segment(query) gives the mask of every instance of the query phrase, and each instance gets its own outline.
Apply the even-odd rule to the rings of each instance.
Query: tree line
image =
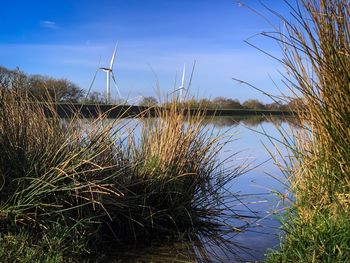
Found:
[[[105,97],[102,93],[95,91],[87,93],[77,85],[66,79],[58,79],[41,75],[28,75],[18,69],[12,70],[0,66],[0,88],[11,89],[15,90],[20,93],[25,93],[27,98],[34,101],[48,101],[60,103],[78,103],[101,104],[106,103]],[[227,109],[254,109],[277,110],[284,111],[301,107],[301,100],[299,99],[291,100],[288,104],[278,101],[271,103],[264,103],[256,99],[251,99],[247,100],[242,103],[237,99],[234,99],[222,97],[217,97],[213,99],[196,99],[194,98],[188,99],[184,102],[187,107],[196,108]],[[149,96],[144,98],[137,104],[140,106],[168,106],[166,102],[164,103],[159,102],[155,97]]]
[[[18,69],[14,70],[10,70],[4,67],[0,67],[0,88],[10,89],[14,90],[20,94],[26,94],[27,98],[38,101],[68,102],[74,103],[79,101],[83,98],[85,94],[84,90],[78,87],[77,85],[66,79],[57,79],[50,77],[39,75],[30,75],[26,74]]]
[[[234,99],[222,97],[217,97],[211,100],[206,98],[200,99],[189,99],[184,102],[185,105],[190,108],[197,108],[220,109],[249,109],[272,110],[284,111],[300,109],[302,106],[302,101],[299,99],[292,99],[289,103],[285,103],[281,101],[277,101],[270,103],[264,103],[256,99],[249,99],[241,103],[238,99]],[[158,102],[157,98],[151,97],[144,97],[142,101],[138,105],[145,106],[169,106],[167,102],[163,103]]]
[[[101,92],[93,91],[88,93],[77,85],[69,80],[62,78],[59,79],[47,76],[39,75],[40,74],[30,75],[25,73],[19,69],[13,70],[0,66],[0,88],[15,90],[19,94],[26,94],[26,98],[33,101],[41,101],[39,102],[47,101],[59,103],[81,103],[102,104],[106,103],[106,98]]]

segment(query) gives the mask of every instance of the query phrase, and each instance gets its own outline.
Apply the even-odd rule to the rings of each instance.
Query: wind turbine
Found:
[[[100,69],[106,72],[106,99],[107,103],[110,103],[110,79],[112,76],[112,79],[115,85],[118,92],[120,98],[120,96],[119,89],[118,89],[113,71],[113,68],[116,54],[118,45],[118,43],[117,41],[110,63],[110,65],[107,69],[107,67],[101,67]]]
[[[186,66],[184,63],[182,78],[181,86],[179,87],[180,97],[180,102],[183,103],[184,101],[184,92],[185,86],[184,88],[185,74]]]

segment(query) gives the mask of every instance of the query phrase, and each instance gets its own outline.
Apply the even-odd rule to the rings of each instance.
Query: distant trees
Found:
[[[28,75],[19,70],[11,70],[0,66],[0,88],[11,89],[20,92],[26,93],[29,99],[40,101],[65,102],[80,102],[92,104],[105,104],[106,102],[105,96],[101,93],[96,91],[91,92],[85,97],[85,92],[75,84],[66,79],[57,79],[50,77],[39,75]],[[269,104],[265,104],[257,99],[251,99],[244,101],[241,105],[240,100],[222,97],[217,97],[211,100],[205,98],[201,99],[190,98],[184,102],[187,107],[194,108],[228,109],[256,109],[279,110],[295,110],[304,108],[301,98],[292,100],[287,104],[277,101]],[[142,99],[139,103],[140,106],[155,106],[160,104],[155,97],[147,96]],[[112,104],[122,104],[126,102],[120,100],[114,100]],[[161,105],[169,108],[169,103],[165,102]]]
[[[246,101],[242,104],[243,108],[250,109],[266,109],[266,105],[258,100],[254,99],[250,99]]]
[[[56,79],[48,77],[38,75],[28,76],[28,80],[27,91],[29,96],[36,100],[43,101],[68,102],[78,102],[84,95],[84,91],[75,84],[65,79]]]
[[[220,109],[251,109],[270,110],[274,110],[285,111],[290,110],[291,106],[293,110],[294,110],[301,105],[300,101],[294,101],[292,105],[283,103],[282,101],[276,101],[272,103],[268,103],[266,104],[256,99],[249,99],[245,101],[241,104],[238,99],[234,99],[222,97],[217,97],[211,100],[207,99],[200,99],[198,100],[193,98],[189,99],[184,102],[186,107],[193,108],[197,108]],[[169,103],[162,103],[165,107],[169,106]]]
[[[102,93],[95,91],[93,91],[89,93],[86,98],[84,98],[83,102],[89,104],[104,104],[106,103],[106,99],[104,95]]]
[[[193,98],[191,99],[186,100],[186,102],[185,102],[188,107],[193,108],[205,108],[209,106],[210,104],[210,100],[204,99],[196,100],[198,99]]]
[[[211,102],[211,106],[217,108],[223,108],[240,109],[244,107],[240,104],[239,100],[235,99],[220,97],[215,97]]]
[[[139,102],[139,106],[143,106],[152,107],[157,105],[158,104],[158,100],[155,98],[151,96],[147,96],[149,97],[143,97],[143,99]]]
[[[40,101],[67,102],[77,102],[84,97],[84,91],[77,86],[77,85],[66,79],[57,79],[40,75],[27,75],[19,70],[10,70],[0,66],[0,88],[11,89],[27,94],[29,99]]]
[[[18,90],[25,85],[26,85],[27,77],[24,73],[18,70],[10,70],[4,67],[0,67],[0,88],[6,88],[11,89]]]

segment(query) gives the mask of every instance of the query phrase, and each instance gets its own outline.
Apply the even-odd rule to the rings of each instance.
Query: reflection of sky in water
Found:
[[[231,190],[244,196],[242,204],[236,207],[240,214],[253,215],[252,211],[257,212],[262,219],[252,219],[253,223],[249,230],[231,236],[233,242],[237,243],[237,247],[232,247],[232,249],[246,260],[262,260],[267,249],[276,247],[279,243],[278,236],[278,228],[280,225],[276,217],[269,214],[277,208],[279,198],[272,194],[271,191],[285,192],[284,186],[277,180],[267,174],[270,174],[284,181],[283,177],[277,166],[273,162],[269,154],[264,145],[270,149],[272,153],[276,153],[273,146],[267,137],[259,132],[266,133],[275,138],[281,137],[274,123],[264,121],[250,122],[246,120],[239,123],[231,122],[226,119],[218,125],[214,122],[208,122],[208,128],[214,128],[214,131],[221,131],[233,136],[232,141],[225,145],[220,154],[219,159],[223,160],[238,152],[230,161],[225,163],[225,166],[237,166],[245,162],[250,164],[248,168],[255,168],[235,179],[230,186]],[[126,119],[122,121],[126,124],[125,129],[133,130],[134,135],[139,136],[140,132],[140,127],[134,127],[140,121],[136,119]],[[229,258],[235,262],[236,255],[224,255],[222,251],[214,247],[211,242],[209,247],[216,255],[220,255],[228,260]],[[286,122],[280,123],[281,127],[288,131],[290,125]],[[249,249],[247,250],[238,248],[239,245]],[[281,149],[284,155],[286,154],[282,145]],[[239,204],[235,199],[234,202]],[[126,138],[126,134],[122,137]],[[143,256],[149,256],[149,254]]]
[[[220,154],[220,159],[222,160],[227,158],[234,153],[239,152],[239,154],[233,157],[233,161],[228,165],[239,165],[243,162],[250,164],[248,168],[255,168],[240,176],[232,182],[231,190],[245,196],[242,201],[246,205],[237,206],[241,213],[248,215],[253,214],[249,210],[256,212],[263,218],[258,220],[252,219],[253,223],[251,227],[246,231],[235,235],[232,241],[243,247],[249,248],[249,250],[237,250],[245,260],[262,260],[267,249],[276,247],[279,243],[278,236],[278,228],[280,225],[276,216],[271,215],[272,211],[282,206],[278,204],[279,198],[270,191],[276,191],[285,193],[285,186],[273,177],[285,181],[278,167],[274,163],[265,146],[274,154],[278,154],[267,137],[260,133],[265,133],[274,138],[281,139],[277,127],[272,122],[261,122],[254,126],[247,126],[242,122],[238,125],[224,125],[219,128],[222,132],[229,131],[233,136],[234,141],[228,143],[224,148]],[[288,131],[289,127],[287,123],[283,122],[281,127]],[[277,144],[280,148],[283,155],[287,155],[281,144]]]

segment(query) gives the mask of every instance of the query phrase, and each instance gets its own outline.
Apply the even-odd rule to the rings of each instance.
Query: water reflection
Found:
[[[283,123],[287,123],[291,126],[298,126],[298,121],[296,117],[290,116],[273,116],[257,115],[253,116],[249,115],[239,116],[207,117],[205,120],[205,124],[211,124],[217,128],[234,127],[239,125],[243,125],[249,127],[255,127],[262,124],[262,123],[267,122],[272,123],[277,126],[281,126]]]
[[[115,262],[240,262],[245,260],[241,256],[243,252],[250,253],[248,248],[241,247],[239,243],[235,244],[220,237],[203,238],[193,237],[193,240],[181,240],[170,242],[165,241],[161,242],[151,242],[141,246],[124,246],[115,248],[111,256]]]
[[[203,250],[201,246],[197,250],[196,247],[197,247],[195,242],[189,242],[177,241],[179,242],[166,243],[168,242],[149,244],[146,246],[140,246],[134,247],[130,246],[116,249],[114,253],[115,259],[113,259],[117,262],[160,262],[193,262],[198,260],[197,251],[202,252]],[[204,259],[209,259],[204,251]]]

